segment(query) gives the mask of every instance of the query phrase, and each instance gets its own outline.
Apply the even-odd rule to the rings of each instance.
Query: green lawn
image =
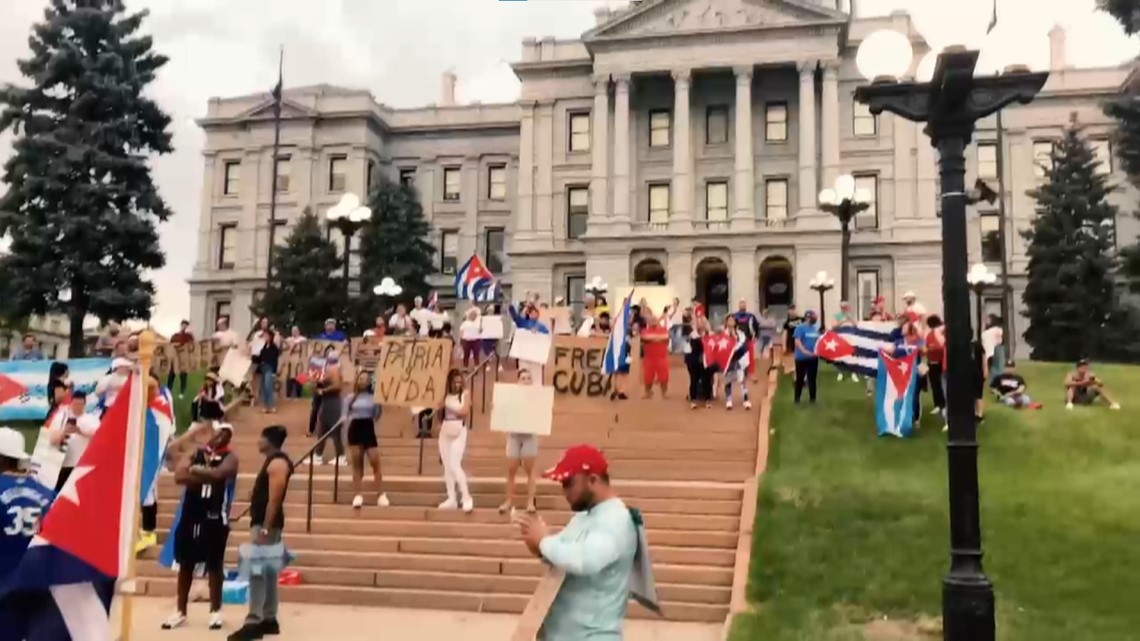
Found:
[[[939,616],[941,577],[949,563],[945,436],[936,417],[926,417],[921,432],[913,439],[876,438],[871,404],[860,383],[837,383],[829,367],[824,369],[818,406],[793,406],[791,379],[782,376],[774,404],[768,469],[761,482],[749,591],[756,612],[736,618],[731,639],[753,641],[929,638],[914,632],[898,637],[878,634],[882,618],[904,622]],[[983,540],[987,573],[996,586],[999,637],[1005,641],[1095,639],[1099,641],[1140,638],[1140,553],[1140,368],[1102,366],[1095,369],[1125,408],[1118,413],[1101,406],[1065,411],[1060,383],[1068,366],[1026,363],[1019,368],[1032,396],[1047,406],[1041,411],[1016,411],[991,405],[979,433]]]

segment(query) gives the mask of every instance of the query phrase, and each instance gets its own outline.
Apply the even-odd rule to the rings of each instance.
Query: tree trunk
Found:
[[[84,343],[84,335],[83,326],[86,315],[86,306],[73,299],[72,303],[69,310],[69,358],[81,358],[85,356]]]

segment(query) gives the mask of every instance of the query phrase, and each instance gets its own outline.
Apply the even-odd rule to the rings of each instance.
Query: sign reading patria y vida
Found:
[[[607,339],[603,337],[555,336],[553,340],[554,345],[551,354],[551,383],[557,393],[577,396],[596,397],[608,396],[612,391],[611,377],[603,373],[603,362]]]
[[[440,407],[446,392],[446,380],[450,365],[451,342],[445,339],[414,340],[402,339],[385,339],[386,346],[375,376],[375,397],[377,402],[386,405],[432,408]]]

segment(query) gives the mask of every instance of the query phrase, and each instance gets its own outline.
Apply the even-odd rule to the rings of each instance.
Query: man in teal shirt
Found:
[[[818,359],[815,353],[816,344],[820,336],[822,325],[816,327],[816,316],[813,310],[807,310],[804,315],[804,322],[795,329],[793,335],[795,350],[794,355],[795,369],[794,400],[796,404],[800,403],[804,386],[808,388],[810,401],[815,404],[817,392]]]
[[[566,576],[537,636],[540,641],[620,641],[630,592],[630,579],[638,546],[638,533],[630,511],[610,486],[607,462],[601,452],[586,444],[567,449],[558,464],[544,473],[545,477],[562,484],[565,496],[575,514],[564,529],[552,535],[540,517],[526,516],[521,523],[523,538],[531,552],[553,566],[565,570]]]

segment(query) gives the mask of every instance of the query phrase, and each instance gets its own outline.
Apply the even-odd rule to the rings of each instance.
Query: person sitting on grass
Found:
[[[1034,403],[1031,398],[1026,392],[1026,381],[1016,372],[1013,362],[1008,362],[1000,374],[995,377],[990,385],[1004,405],[1018,409],[1028,408],[1033,409],[1039,409],[1043,406],[1039,403]]]
[[[1119,410],[1120,406],[1108,393],[1103,383],[1089,368],[1089,361],[1082,359],[1077,362],[1075,371],[1068,374],[1065,379],[1066,409],[1072,410],[1075,405],[1093,405],[1099,398],[1109,404],[1110,409]]]

